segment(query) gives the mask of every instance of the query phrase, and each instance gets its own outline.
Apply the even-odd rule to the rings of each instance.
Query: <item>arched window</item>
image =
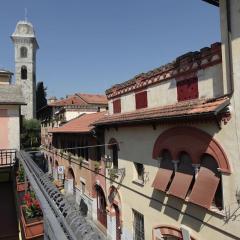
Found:
[[[161,154],[161,160],[160,167],[163,168],[171,170],[175,169],[174,168],[174,166],[172,162],[172,157],[170,152],[166,149],[164,149]]]
[[[21,69],[21,79],[26,80],[27,78],[27,67],[26,66],[22,66]]]
[[[27,51],[28,51],[26,47],[21,47],[20,50],[20,57],[23,58],[27,58]]]

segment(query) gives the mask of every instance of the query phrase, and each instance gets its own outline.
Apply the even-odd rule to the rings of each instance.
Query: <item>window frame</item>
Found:
[[[112,105],[113,103],[113,112],[114,114],[119,113],[121,113],[122,109],[121,108],[121,98],[118,99],[114,100],[113,99]]]
[[[146,90],[139,92],[135,93],[135,104],[136,110],[146,108],[148,107],[148,99],[147,90]]]
[[[137,211],[138,210],[132,209],[133,221],[133,240],[145,240],[145,234],[144,219],[144,215]],[[138,224],[137,225],[137,220],[140,223]]]

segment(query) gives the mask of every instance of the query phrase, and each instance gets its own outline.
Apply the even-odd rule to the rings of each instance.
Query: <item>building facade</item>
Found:
[[[239,34],[240,16],[239,12],[240,2],[236,0],[230,1],[209,1],[220,7],[222,39],[222,43],[216,43],[197,52],[186,54],[178,58],[173,62],[144,74],[139,75],[128,81],[114,86],[106,91],[109,102],[109,115],[93,124],[100,129],[104,129],[105,139],[105,154],[112,157],[112,167],[106,171],[106,188],[105,199],[107,203],[107,230],[112,239],[182,239],[186,240],[195,239],[240,239],[239,208],[240,197],[239,188],[240,178],[238,170],[240,166],[239,123],[239,84],[240,80],[239,57],[240,42]]]
[[[0,149],[11,149],[20,150],[20,121],[21,111],[20,106],[26,104],[22,94],[21,88],[17,85],[11,83],[12,73],[8,71],[4,70],[0,70]]]
[[[21,111],[22,115],[24,115],[26,119],[31,119],[36,117],[36,53],[38,48],[38,44],[36,38],[33,26],[30,22],[24,21],[19,21],[16,26],[15,30],[11,37],[14,45],[15,51],[15,72],[16,84],[21,86],[22,92],[23,92],[25,101],[27,105],[21,107]]]

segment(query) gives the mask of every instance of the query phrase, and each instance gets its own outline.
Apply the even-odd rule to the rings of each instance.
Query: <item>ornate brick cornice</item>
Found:
[[[190,52],[179,57],[171,63],[169,63],[146,73],[142,73],[136,76],[132,79],[123,83],[115,85],[106,91],[107,98],[110,99],[120,96],[120,95],[135,91],[139,89],[147,88],[148,86],[173,78],[180,78],[187,74],[195,74],[198,70],[202,69],[221,63],[222,59],[221,52],[221,43],[214,43],[209,47],[203,48],[199,51],[195,52]]]

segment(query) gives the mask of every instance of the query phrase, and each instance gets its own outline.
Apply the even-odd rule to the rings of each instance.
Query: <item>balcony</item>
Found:
[[[94,224],[81,215],[79,209],[69,203],[67,200],[52,183],[46,173],[45,173],[38,167],[29,154],[23,151],[17,152],[14,150],[0,150],[0,179],[5,181],[0,183],[1,191],[0,209],[1,213],[0,239],[11,240],[15,240],[19,239],[18,218],[18,211],[15,207],[16,197],[15,172],[16,166],[20,164],[23,167],[25,180],[27,180],[31,190],[35,192],[36,197],[40,203],[43,214],[44,230],[44,239],[49,239],[54,240],[60,239],[64,240],[71,239],[75,240],[78,239],[89,240],[102,239],[106,239],[102,233],[96,228]]]

